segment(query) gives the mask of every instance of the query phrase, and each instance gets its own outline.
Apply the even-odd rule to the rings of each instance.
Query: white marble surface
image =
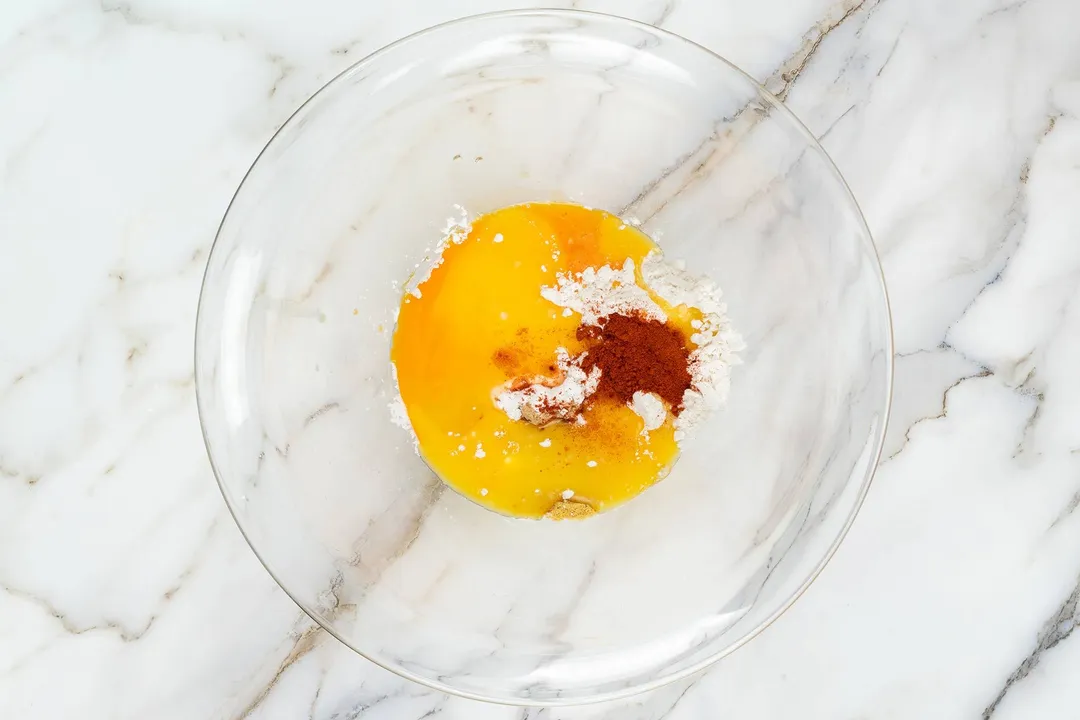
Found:
[[[306,96],[358,57],[410,31],[456,16],[511,6],[498,0],[392,3],[137,0],[41,1],[0,6],[0,546],[0,716],[14,718],[625,718],[645,720],[726,717],[884,720],[892,718],[1074,718],[1079,701],[1080,643],[1071,637],[1080,590],[1080,384],[1069,369],[1080,365],[1080,241],[1080,120],[1080,6],[1069,0],[923,2],[919,0],[712,2],[704,0],[595,0],[573,3],[659,23],[723,53],[783,97],[827,146],[859,198],[880,247],[894,307],[898,379],[886,457],[860,516],[837,556],[807,594],[765,634],[700,677],[618,704],[561,710],[518,710],[449,698],[381,671],[315,628],[260,567],[227,514],[206,460],[195,410],[190,352],[198,284],[214,230],[237,183],[268,136]]]

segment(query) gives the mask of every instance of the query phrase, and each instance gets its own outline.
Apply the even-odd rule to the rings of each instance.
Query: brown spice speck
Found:
[[[492,361],[494,365],[504,372],[507,376],[512,378],[516,375],[521,362],[521,353],[517,349],[510,347],[504,347],[495,351],[492,356]]]

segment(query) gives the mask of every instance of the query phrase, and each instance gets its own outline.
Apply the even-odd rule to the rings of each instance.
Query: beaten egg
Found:
[[[520,379],[557,373],[556,360],[560,347],[574,355],[586,348],[579,336],[581,317],[541,297],[541,288],[556,285],[558,275],[604,266],[621,267],[630,258],[637,268],[656,245],[649,237],[610,213],[567,203],[532,203],[504,208],[475,219],[466,236],[444,243],[441,260],[427,278],[402,299],[390,355],[395,367],[400,393],[423,458],[442,480],[462,494],[495,511],[519,517],[541,517],[567,500],[601,511],[632,498],[664,476],[679,453],[670,419],[646,433],[643,419],[624,403],[596,396],[585,402],[575,420],[540,426],[511,418],[495,404],[495,392]],[[692,313],[684,306],[673,308],[653,294],[653,299],[669,313],[669,322],[689,331]],[[565,515],[580,515],[580,505]]]

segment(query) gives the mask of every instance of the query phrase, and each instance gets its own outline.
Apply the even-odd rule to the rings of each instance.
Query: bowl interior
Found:
[[[481,16],[432,29],[382,50],[334,80],[296,113],[266,148],[241,186],[224,220],[207,269],[199,313],[196,358],[200,412],[211,457],[227,501],[254,550],[290,595],[337,637],[381,665],[444,690],[502,702],[554,704],[592,700],[642,690],[691,672],[744,642],[785,608],[820,570],[853,517],[877,461],[887,411],[891,368],[889,314],[877,260],[858,208],[829,160],[797,121],[739,70],[687,40],[629,21],[585,13],[544,11]],[[395,391],[388,352],[402,285],[452,220],[516,203],[563,199],[605,209],[637,222],[674,258],[721,284],[733,323],[748,342],[727,405],[694,436],[668,478],[627,504],[581,523],[536,522],[498,516],[445,489],[417,454],[408,435],[389,421]]]

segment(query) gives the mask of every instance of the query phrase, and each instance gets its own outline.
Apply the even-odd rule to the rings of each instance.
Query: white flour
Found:
[[[467,212],[461,205],[453,205],[459,214],[458,218],[448,217],[440,238],[433,251],[426,252],[424,259],[414,266],[414,272],[406,284],[405,291],[417,298],[422,298],[420,286],[429,279],[433,271],[443,263],[443,256],[446,249],[451,244],[461,244],[468,236],[472,229],[471,222]]]
[[[644,420],[644,428],[641,434],[645,434],[662,426],[667,416],[667,409],[662,399],[655,394],[638,391],[634,393],[629,407]]]
[[[391,361],[391,369],[393,384],[393,398],[388,405],[391,422],[396,425],[407,431],[412,441],[415,450],[419,453],[419,446],[418,439],[412,426],[408,414],[407,409],[401,396],[398,381],[396,365]]]
[[[541,296],[558,306],[581,314],[583,325],[597,325],[600,318],[614,314],[630,315],[637,313],[649,319],[666,322],[666,313],[636,282],[634,261],[628,258],[625,262],[622,269],[618,270],[606,265],[596,269],[590,267],[578,274],[560,273],[556,276],[557,283],[555,287],[547,286],[541,287]]]

